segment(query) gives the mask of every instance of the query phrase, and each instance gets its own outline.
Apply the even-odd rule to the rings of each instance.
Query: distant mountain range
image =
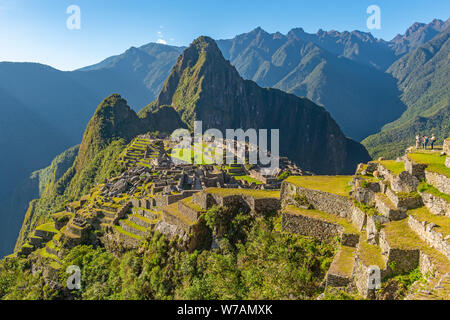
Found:
[[[387,71],[398,80],[398,85],[402,93],[402,101],[409,107],[399,119],[387,125],[378,133],[365,139],[363,142],[374,156],[396,157],[407,147],[414,144],[414,138],[417,133],[430,135],[435,134],[441,141],[450,135],[450,27],[440,33],[427,43],[396,61]]]
[[[437,42],[432,48],[425,47],[449,27],[449,21],[435,20],[428,24],[415,24],[404,33],[389,41],[380,40],[367,33],[356,31],[351,32],[321,31],[311,35],[298,28],[285,35],[278,33],[270,34],[259,28],[231,39],[216,41],[224,57],[229,60],[243,78],[253,80],[263,87],[273,87],[308,98],[325,107],[347,135],[359,141],[369,136],[364,142],[373,156],[382,155],[389,143],[393,151],[410,141],[412,128],[436,128],[436,134],[445,135],[448,131],[441,121],[446,121],[448,115],[445,111],[448,106],[448,89],[445,85],[445,50],[414,70],[415,61],[412,55],[424,52],[434,56],[445,43]],[[0,186],[0,219],[7,222],[12,215],[22,220],[25,205],[11,204],[12,193],[24,195],[24,184],[31,172],[45,166],[58,154],[79,143],[86,125],[99,102],[114,92],[121,94],[136,111],[155,99],[184,48],[152,43],[138,48],[131,48],[120,55],[108,58],[98,64],[70,72],[63,72],[47,66],[33,63],[0,63],[0,111],[7,116],[0,119],[0,147],[12,156],[0,158],[1,175],[7,183]],[[17,232],[17,225],[2,223],[0,234]],[[0,255],[9,250],[11,243],[1,240]],[[34,188],[32,192],[22,198],[36,197],[38,190]],[[400,125],[389,123],[400,118]],[[410,61],[408,69],[401,67]],[[441,61],[437,69],[435,64],[437,60]],[[377,134],[384,125],[383,131]]]

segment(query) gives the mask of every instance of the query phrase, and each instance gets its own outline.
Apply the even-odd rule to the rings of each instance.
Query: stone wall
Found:
[[[380,226],[385,224],[389,222],[390,221],[387,217],[374,215],[372,216],[368,216],[367,219],[367,225],[366,229],[367,233],[367,242],[374,245],[378,245],[379,241],[379,234],[380,232],[377,226]]]
[[[367,215],[361,210],[358,207],[354,206],[353,206],[351,218],[352,224],[356,227],[358,231],[362,231],[364,227],[366,224],[367,219]]]
[[[342,226],[334,224],[324,221],[301,215],[293,214],[286,212],[282,213],[282,230],[288,232],[294,233],[306,236],[310,236],[320,240],[329,240],[342,235],[344,230]]]
[[[286,212],[282,212],[282,230],[284,231],[312,237],[323,241],[332,239],[340,236],[342,245],[351,247],[355,247],[359,241],[359,234],[348,233],[344,232],[344,228],[340,225],[332,223],[322,220],[302,215]]]
[[[375,202],[374,200],[375,196],[375,192],[369,188],[356,187],[352,195],[355,199],[357,201],[366,204],[370,206],[373,206]],[[379,186],[377,183],[378,189],[379,191]]]
[[[365,298],[374,299],[376,295],[376,289],[369,289],[369,282],[370,266],[364,264],[363,260],[359,257],[357,251],[355,258],[354,271],[353,269],[354,282],[359,294]],[[382,280],[386,274],[386,270],[380,270],[380,275]]]
[[[446,167],[450,168],[450,156],[447,156],[446,159],[445,163]]]
[[[441,233],[434,230],[434,224],[427,224],[418,220],[413,216],[409,216],[408,222],[410,227],[415,233],[432,247],[433,247],[439,251],[443,254],[450,260],[450,242],[449,244],[450,237],[446,237]]]
[[[448,194],[450,194],[450,178],[447,177],[441,174],[440,174],[426,170],[425,172],[425,176],[427,183],[433,186],[441,192]]]
[[[450,156],[450,138],[449,138],[444,141],[443,150],[446,154]]]
[[[315,209],[338,216],[345,218],[351,219],[353,210],[353,204],[352,200],[348,197],[332,194],[325,192],[307,189],[283,181],[281,192],[281,198],[283,202],[294,201],[293,197],[296,195],[300,195],[305,196],[308,201]]]
[[[202,212],[197,211],[193,208],[192,208],[187,204],[182,201],[179,201],[178,204],[178,211],[183,214],[190,219],[194,221],[197,221],[202,213]]]
[[[383,230],[380,232],[379,243],[380,247],[385,258],[387,267],[388,267],[387,272],[397,274],[408,273],[410,272],[419,266],[420,252],[418,249],[405,249],[391,248],[386,240],[386,236]],[[391,266],[395,266],[394,270],[391,269]]]
[[[419,181],[424,179],[425,177],[425,170],[427,166],[428,165],[417,163],[416,163],[407,157],[405,157],[405,168],[408,173],[416,177]]]
[[[421,195],[423,202],[430,212],[436,215],[440,215],[450,217],[450,203],[448,202],[442,198],[438,197],[426,192],[422,192]]]
[[[388,180],[393,191],[397,192],[401,192],[408,193],[416,191],[419,183],[419,179],[408,171],[402,171],[399,175],[395,175],[381,164],[378,164],[378,170],[380,174],[384,179]]]
[[[386,195],[392,202],[397,208],[399,208],[414,209],[422,206],[423,204],[421,198],[417,196],[419,195],[416,193],[412,193],[408,194],[402,193],[401,196],[393,191],[389,188],[387,188],[386,191]]]
[[[229,195],[223,196],[218,194],[208,193],[207,191],[203,191],[198,193],[193,196],[193,202],[200,206],[202,209],[207,210],[214,206],[233,208],[237,208],[249,211],[256,214],[262,214],[276,211],[281,208],[281,201],[277,198],[257,198],[250,196],[235,194],[237,195]]]

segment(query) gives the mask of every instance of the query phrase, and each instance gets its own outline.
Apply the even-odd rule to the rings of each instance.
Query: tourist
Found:
[[[436,138],[434,134],[433,133],[430,141],[431,143],[431,150],[434,150],[434,145],[437,139]]]
[[[427,137],[426,134],[423,138],[423,146],[425,151],[427,149],[427,145],[429,141],[428,135]]]
[[[416,136],[416,149],[419,149],[420,148],[421,140],[421,136],[422,135],[418,134]]]

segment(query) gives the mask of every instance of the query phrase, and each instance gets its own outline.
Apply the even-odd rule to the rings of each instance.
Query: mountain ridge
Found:
[[[363,147],[357,144],[346,138],[328,112],[307,99],[288,94],[278,89],[262,88],[252,81],[243,79],[232,65],[223,56],[216,42],[208,37],[199,37],[187,48],[179,58],[155,103],[148,107],[170,105],[178,112],[185,123],[192,128],[193,121],[202,120],[204,129],[215,128],[224,132],[228,128],[280,129],[280,152],[298,163],[304,169],[319,173],[343,173],[353,171],[358,163],[369,158]],[[355,152],[354,157],[345,152],[350,146]],[[336,148],[332,141],[341,147]],[[315,142],[306,143],[309,139]]]

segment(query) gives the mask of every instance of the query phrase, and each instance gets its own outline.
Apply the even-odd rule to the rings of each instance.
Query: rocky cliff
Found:
[[[234,67],[224,58],[215,41],[207,37],[200,37],[193,42],[178,59],[157,100],[151,107],[171,105],[191,129],[195,120],[203,120],[203,129],[216,128],[221,130],[242,128],[245,130],[250,128],[261,129],[280,129],[280,152],[297,162],[304,169],[323,174],[336,174],[353,172],[358,162],[365,162],[370,159],[366,150],[359,144],[346,138],[336,123],[325,109],[304,98],[299,98],[276,89],[263,89],[254,82],[242,79]]]

